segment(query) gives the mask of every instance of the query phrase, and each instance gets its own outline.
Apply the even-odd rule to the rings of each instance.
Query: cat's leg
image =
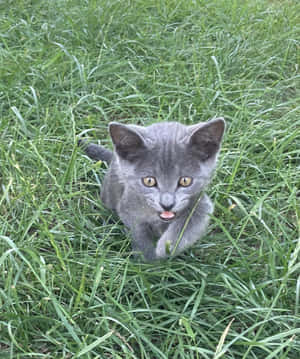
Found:
[[[155,260],[156,256],[155,252],[156,244],[155,238],[151,229],[147,224],[139,224],[141,225],[136,225],[131,231],[133,239],[132,242],[132,248],[135,254],[139,256],[142,255],[146,261],[150,261]]]
[[[203,236],[208,224],[210,216],[213,211],[213,204],[207,195],[205,195],[200,201],[189,221],[187,221],[188,215],[176,219],[170,224],[168,228],[163,234],[157,243],[155,253],[155,257],[158,259],[178,254],[186,248],[190,246]]]

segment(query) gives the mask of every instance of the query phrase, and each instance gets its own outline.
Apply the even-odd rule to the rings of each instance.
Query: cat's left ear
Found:
[[[194,153],[198,156],[200,160],[204,161],[216,155],[220,148],[221,143],[225,128],[225,122],[223,118],[217,118],[205,123],[201,124],[194,129],[190,137],[189,143]]]

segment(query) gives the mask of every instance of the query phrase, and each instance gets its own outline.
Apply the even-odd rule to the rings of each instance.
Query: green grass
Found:
[[[298,359],[300,355],[300,241],[299,237],[300,131],[300,5],[298,1],[160,0],[54,0],[50,1],[8,0],[0,2],[0,318],[0,358],[55,358],[218,359]],[[130,237],[126,235],[122,223],[101,205],[98,195],[105,168],[91,162],[76,146],[77,135],[85,134],[110,146],[106,125],[112,120],[146,125],[159,120],[176,120],[189,125],[216,116],[225,116],[227,129],[216,175],[209,191],[217,206],[206,237],[181,256],[165,262],[139,265],[130,258]]]

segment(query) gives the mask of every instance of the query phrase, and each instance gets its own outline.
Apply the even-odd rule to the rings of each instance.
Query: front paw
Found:
[[[172,243],[170,240],[160,239],[157,244],[155,251],[155,253],[157,258],[164,258],[170,256],[173,248]]]

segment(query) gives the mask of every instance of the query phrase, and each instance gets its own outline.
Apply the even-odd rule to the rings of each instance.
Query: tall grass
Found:
[[[252,1],[94,0],[63,0],[41,1],[16,0],[0,3],[0,329],[0,358],[155,358],[298,359],[300,355],[299,199],[300,169],[299,3],[291,1]],[[123,224],[100,204],[99,192],[106,166],[90,161],[76,146],[78,136],[83,134],[108,146],[107,124],[112,120],[146,125],[158,121],[177,121],[190,124],[222,115],[227,120],[227,130],[217,172],[210,190],[216,207],[207,235],[191,249],[175,259],[153,264],[135,263],[130,256],[130,236],[125,233]]]

